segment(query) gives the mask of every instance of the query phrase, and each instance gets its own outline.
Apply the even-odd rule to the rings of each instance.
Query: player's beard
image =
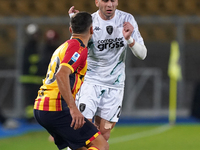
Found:
[[[104,11],[100,10],[101,15],[104,15],[102,16],[103,18],[104,19],[109,20],[113,18],[115,13],[115,10],[107,11],[108,10]]]

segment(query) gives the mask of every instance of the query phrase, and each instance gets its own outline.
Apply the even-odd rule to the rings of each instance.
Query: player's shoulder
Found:
[[[128,19],[135,20],[133,15],[127,12],[120,10],[116,9],[116,16],[119,18],[123,18],[127,20],[127,19],[130,20]]]
[[[86,47],[83,42],[80,38],[74,38],[70,39],[67,41],[69,45],[74,46],[79,46],[85,48]]]
[[[86,44],[85,46],[82,40],[83,39],[77,38],[79,37],[75,37],[69,40],[68,41],[69,44],[68,49],[70,51],[76,51],[80,54],[82,55],[82,54],[87,56],[87,54],[88,50]]]
[[[68,40],[64,43],[68,45],[68,49],[69,48],[75,45],[78,45],[78,42],[77,41],[73,39],[70,39]]]
[[[98,11],[94,12],[90,15],[93,16],[97,15],[97,13]]]
[[[127,12],[117,9],[116,8],[116,13],[119,15],[127,15],[125,16],[129,15],[133,16],[133,15]]]
[[[93,20],[98,17],[98,11],[95,12],[91,14]]]

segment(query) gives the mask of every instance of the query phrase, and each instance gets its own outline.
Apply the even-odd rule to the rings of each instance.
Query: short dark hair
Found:
[[[92,18],[91,14],[90,14],[87,12],[80,12],[76,14],[71,17],[70,23],[73,33],[75,33],[79,34],[84,33],[88,30],[92,23]]]

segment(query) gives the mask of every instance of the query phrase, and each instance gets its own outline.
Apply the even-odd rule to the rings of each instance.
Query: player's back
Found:
[[[72,74],[70,74],[70,84],[72,92],[72,94],[74,98],[80,87],[83,82],[85,73],[86,73],[87,67],[87,52],[88,52],[86,47],[81,40],[77,38],[73,38],[73,39],[67,41],[56,49],[56,50],[53,54],[51,60],[49,64],[47,73],[46,77],[43,81],[43,84],[38,92],[38,95],[36,99],[34,108],[39,110],[52,111],[60,111],[62,107],[61,104],[61,99],[62,99],[55,76],[61,64],[68,67],[72,70]]]

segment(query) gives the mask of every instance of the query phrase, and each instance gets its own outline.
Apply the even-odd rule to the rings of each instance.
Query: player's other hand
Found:
[[[85,118],[84,117],[78,109],[77,107],[73,107],[75,108],[70,108],[70,113],[72,117],[72,121],[70,126],[74,128],[74,130],[76,130],[80,128],[84,125],[85,121]]]
[[[124,38],[127,40],[128,40],[133,32],[134,28],[129,22],[125,22],[123,25],[123,32],[122,30]]]
[[[78,13],[79,11],[74,8],[76,7],[73,6],[69,9],[68,14],[74,13]]]

